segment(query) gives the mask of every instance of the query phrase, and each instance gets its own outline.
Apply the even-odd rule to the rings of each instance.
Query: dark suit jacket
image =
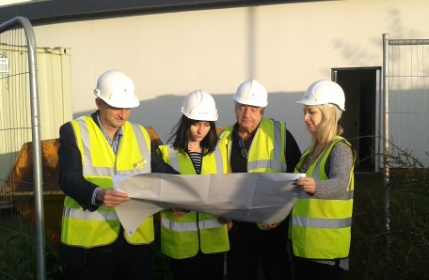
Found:
[[[83,175],[83,171],[81,154],[77,146],[74,132],[71,123],[69,122],[60,127],[60,139],[59,137],[60,146],[58,151],[60,172],[59,177],[59,183],[60,187],[64,193],[72,198],[80,204],[84,210],[96,211],[99,207],[91,204],[92,195],[98,186],[86,180]],[[64,263],[79,267],[83,266],[85,253],[86,249],[68,246],[61,244],[60,255],[61,259]],[[151,158],[151,168],[153,173],[164,173],[177,174],[179,173],[161,159],[155,151],[155,147],[152,147]],[[97,111],[90,115],[99,126],[97,118]]]

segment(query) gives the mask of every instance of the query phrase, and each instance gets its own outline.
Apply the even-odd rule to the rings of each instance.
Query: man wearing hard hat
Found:
[[[293,136],[286,128],[285,123],[268,119],[263,117],[265,108],[268,103],[266,89],[256,80],[252,79],[241,84],[233,97],[235,104],[235,113],[237,122],[220,133],[220,145],[226,145],[229,150],[231,171],[235,173],[258,172],[277,173],[275,172],[293,172],[296,165],[300,159],[301,153]],[[260,266],[266,280],[289,279],[290,269],[287,251],[288,218],[276,224],[268,225],[258,225],[250,223],[235,221],[230,233],[231,250],[228,254],[227,264],[227,274],[228,280],[256,280],[258,276],[258,270]]]
[[[177,173],[160,158],[152,148],[149,134],[142,126],[128,122],[132,108],[139,107],[139,101],[134,89],[134,84],[128,76],[118,70],[110,70],[100,76],[94,93],[96,97],[95,102],[98,110],[89,116],[84,116],[62,125],[60,129],[60,147],[58,152],[60,169],[59,185],[66,195],[62,220],[62,230],[60,254],[61,260],[66,266],[67,279],[152,279],[152,260],[154,252],[150,245],[154,240],[153,217],[145,220],[131,237],[122,229],[114,207],[130,199],[127,194],[113,190],[113,175],[139,174],[153,172]]]

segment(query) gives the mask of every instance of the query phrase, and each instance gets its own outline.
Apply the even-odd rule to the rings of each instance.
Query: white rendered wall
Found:
[[[390,33],[390,38],[429,38],[429,18],[427,14],[429,4],[428,0],[349,0],[293,4],[283,4],[245,8],[238,8],[172,13],[65,23],[35,27],[37,45],[45,47],[63,46],[71,49],[72,81],[72,101],[74,117],[90,113],[96,109],[92,93],[99,75],[108,69],[117,69],[126,72],[134,81],[142,105],[132,112],[131,120],[154,128],[165,143],[169,132],[180,116],[180,109],[184,96],[193,90],[201,89],[213,94],[217,103],[219,114],[218,127],[234,123],[232,96],[238,85],[249,78],[257,78],[269,91],[269,104],[266,111],[266,116],[287,122],[288,127],[298,141],[302,150],[309,144],[309,137],[302,121],[302,106],[292,103],[300,98],[307,87],[314,81],[320,79],[330,79],[330,69],[334,67],[363,67],[382,66],[382,33]]]

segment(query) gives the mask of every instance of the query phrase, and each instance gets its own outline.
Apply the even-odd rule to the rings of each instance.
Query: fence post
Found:
[[[37,70],[36,49],[36,43],[34,31],[29,20],[23,17],[16,17],[0,25],[0,34],[21,25],[24,29],[27,42],[28,56],[29,83],[30,87],[30,100],[31,112],[32,134],[33,168],[34,198],[35,210],[36,240],[37,268],[37,278],[41,280],[46,279],[45,250],[45,232],[43,206],[43,188],[41,147],[40,126],[40,116],[38,98]]]
[[[385,197],[384,212],[384,218],[386,234],[386,247],[384,269],[384,279],[388,280],[390,273],[390,247],[391,243],[390,236],[390,191],[389,180],[390,176],[389,171],[388,155],[389,151],[389,123],[388,114],[389,110],[388,97],[388,78],[389,73],[388,68],[388,46],[389,34],[384,33],[383,36],[383,81],[384,113],[383,123],[384,127],[384,148],[383,153],[384,177],[384,193]]]

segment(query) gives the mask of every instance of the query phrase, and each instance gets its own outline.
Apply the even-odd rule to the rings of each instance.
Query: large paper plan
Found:
[[[285,173],[243,173],[196,175],[179,175],[151,173],[125,177],[114,177],[115,188],[128,194],[131,200],[120,205],[115,208],[122,225],[128,234],[132,235],[138,226],[147,218],[161,210],[175,207],[200,212],[234,220],[258,223],[272,223],[281,221],[289,214],[300,191],[292,184],[296,178],[305,176],[305,174]]]

